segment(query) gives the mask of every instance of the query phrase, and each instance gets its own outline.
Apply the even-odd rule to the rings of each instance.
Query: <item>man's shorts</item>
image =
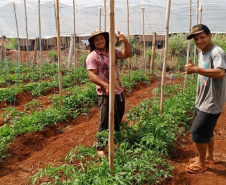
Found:
[[[195,108],[195,116],[196,116],[193,124],[191,128],[192,140],[193,142],[198,143],[209,143],[210,140],[213,136],[213,132],[216,125],[218,119],[221,113],[217,114],[212,114],[200,111],[199,109]]]

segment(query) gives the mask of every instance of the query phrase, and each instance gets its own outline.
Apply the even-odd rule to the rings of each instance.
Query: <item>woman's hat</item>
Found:
[[[96,30],[92,32],[90,38],[88,40],[91,45],[93,41],[93,39],[94,37],[101,34],[105,37],[106,41],[109,41],[109,33],[107,32],[103,32],[100,30]]]

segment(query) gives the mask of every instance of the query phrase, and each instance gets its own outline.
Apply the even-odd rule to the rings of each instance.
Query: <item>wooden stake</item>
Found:
[[[112,172],[113,172],[114,166],[114,110],[115,92],[115,31],[114,4],[114,0],[109,0],[109,6],[110,10],[109,14],[110,14],[109,18],[110,28],[109,37],[110,35],[109,50],[110,68],[110,78],[109,101],[109,167],[111,171]]]
[[[37,39],[35,39],[34,50],[33,64],[32,68],[33,67],[36,65],[37,50],[37,47],[38,43]]]
[[[199,0],[197,0],[197,10],[196,15],[197,13],[197,18],[196,22],[198,25],[199,20],[198,22],[199,14]],[[194,64],[196,64],[196,57],[197,49],[195,43],[194,45]]]
[[[1,57],[3,63],[5,59],[5,42],[4,44],[5,40],[5,36],[2,36],[1,41],[2,39],[2,44],[1,48],[2,58]]]
[[[127,28],[128,42],[130,38],[129,25],[129,5],[128,0],[127,1]],[[130,57],[127,59],[128,63],[128,70],[132,69],[131,68],[131,58]]]
[[[27,20],[27,15],[26,4],[26,0],[24,0],[24,6],[25,12],[25,16],[26,30],[26,42],[27,56],[27,66],[29,66],[29,44],[28,35]]]
[[[61,63],[61,50],[60,35],[60,27],[59,12],[59,0],[56,0],[56,7],[57,23],[57,41],[58,57],[58,67],[59,83],[59,92],[61,96],[62,94],[62,78]]]
[[[13,2],[14,10],[16,25],[17,33],[18,43],[19,57],[19,63],[21,63],[21,51],[20,47],[19,34],[18,24],[17,19],[16,10],[16,6],[15,2]]]
[[[73,10],[74,14],[73,12],[74,22],[74,35],[73,40],[74,38],[73,42],[74,40],[74,69],[76,69],[77,57],[76,42],[76,30],[75,15],[75,0],[73,0]]]
[[[156,32],[153,32],[152,47],[151,59],[150,64],[150,74],[152,78],[153,74],[153,66],[155,53],[155,49],[156,45],[155,47],[156,43]]]
[[[200,2],[200,25],[202,22],[202,12],[204,9],[202,4]]]
[[[99,30],[101,30],[101,5],[99,5]]]
[[[191,32],[191,12],[192,0],[189,0],[189,35]],[[190,40],[188,40],[187,43],[188,43],[187,50],[187,55],[186,64],[190,63],[189,62],[190,52]],[[185,92],[187,81],[187,75],[186,73],[185,78],[183,92]]]
[[[106,0],[104,0],[104,32],[106,32]]]
[[[67,70],[69,70],[72,62],[73,51],[74,47],[74,35],[71,35],[71,37],[70,41],[71,39],[69,53],[68,57],[68,61]]]
[[[143,56],[145,64],[145,74],[146,72],[146,53],[145,40],[145,33],[144,20],[144,9],[145,9],[143,4],[142,3],[141,7],[143,14],[143,41],[144,47],[143,45],[144,49],[144,55]]]
[[[41,22],[40,7],[40,0],[38,0],[38,7],[39,21],[39,42],[40,56],[40,78],[42,78],[42,51],[41,36]]]
[[[165,48],[164,55],[163,68],[162,72],[161,87],[161,92],[160,109],[160,115],[162,115],[163,111],[164,94],[164,86],[165,78],[166,64],[167,58],[168,48],[168,44],[169,30],[169,26],[170,12],[171,0],[168,0],[167,5],[166,23],[166,27],[165,40]]]

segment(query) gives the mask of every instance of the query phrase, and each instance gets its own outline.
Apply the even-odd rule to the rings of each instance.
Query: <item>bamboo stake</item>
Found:
[[[143,15],[143,41],[144,47],[143,45],[144,49],[144,55],[143,56],[145,64],[145,73],[146,71],[146,53],[145,40],[145,36],[144,23],[144,10],[145,8],[143,4],[142,3],[141,7]]]
[[[156,43],[156,32],[153,32],[152,47],[152,51],[150,65],[150,73],[152,78],[153,74],[153,66],[155,53],[155,49],[156,45],[155,47]]]
[[[106,32],[106,0],[104,0],[104,32]]]
[[[164,55],[163,68],[162,72],[161,87],[161,92],[160,109],[160,114],[161,116],[163,112],[163,108],[164,94],[164,84],[165,78],[166,64],[167,58],[168,48],[168,44],[169,30],[169,26],[170,12],[171,0],[168,0],[167,5],[166,23],[166,27],[165,40],[165,50]]]
[[[200,2],[200,10],[199,8],[200,12],[200,25],[202,22],[202,12],[204,9],[202,4]]]
[[[110,35],[109,50],[110,68],[110,78],[109,101],[109,167],[111,171],[112,172],[113,172],[114,164],[114,107],[115,89],[115,31],[114,4],[114,0],[109,0],[109,6],[110,10],[109,14],[110,14],[109,18],[110,28],[109,37]]]
[[[99,7],[99,30],[101,30],[101,9],[102,9],[100,4]]]
[[[67,70],[69,70],[72,62],[72,59],[74,47],[74,36],[72,33],[71,38],[70,46],[69,50],[68,61]]]
[[[2,44],[1,48],[2,58],[1,57],[3,63],[5,59],[5,42],[4,44],[5,40],[5,36],[2,36],[1,41],[2,39]]]
[[[59,12],[59,0],[56,0],[56,9],[57,25],[57,41],[58,57],[58,67],[59,83],[59,92],[61,96],[62,94],[62,78],[61,63],[61,47],[60,32],[60,27]]]
[[[77,57],[76,42],[76,31],[75,16],[75,0],[73,0],[73,10],[74,24],[74,41],[73,39],[74,43],[74,69],[76,69]]]
[[[57,19],[56,16],[57,18],[56,13],[56,5],[54,4],[56,4],[55,0],[53,0],[54,12],[55,17],[56,31],[57,33]]]
[[[130,38],[128,37],[130,37],[129,28],[129,5],[128,0],[127,1],[127,28],[128,42]],[[127,59],[128,63],[128,69],[130,72],[131,68],[131,58],[130,57]]]
[[[34,51],[33,63],[33,67],[32,65],[33,68],[36,64],[37,50],[37,46],[38,42],[36,38],[35,40]]]
[[[26,4],[26,0],[24,0],[24,6],[25,12],[25,16],[26,30],[26,45],[27,49],[26,47],[27,51],[27,66],[29,66],[29,44],[28,35],[27,20],[27,15]]]
[[[18,24],[17,19],[16,10],[16,6],[15,2],[13,2],[14,10],[16,25],[17,33],[18,43],[19,57],[19,63],[21,63],[21,51],[20,47],[19,34]]]
[[[189,0],[189,35],[191,32],[191,12],[192,0]],[[188,43],[187,50],[187,55],[186,64],[190,63],[189,62],[190,50],[190,40],[188,40],[187,43]],[[187,76],[188,78],[187,74],[185,74],[185,78],[183,92],[185,92],[187,81]]]
[[[41,47],[42,49],[41,38],[41,22],[40,7],[40,0],[38,0],[38,7],[39,21],[39,43],[40,57],[40,78],[42,78],[42,50]]]
[[[197,12],[196,10],[197,18],[196,22],[198,25],[199,11],[199,0],[197,0]],[[194,45],[194,64],[196,64],[196,56],[197,50],[196,45]]]

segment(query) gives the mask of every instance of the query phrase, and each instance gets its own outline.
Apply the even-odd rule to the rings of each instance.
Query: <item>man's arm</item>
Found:
[[[97,85],[101,86],[104,90],[105,88],[106,93],[109,94],[109,84],[103,81],[97,74],[97,69],[91,69],[93,70],[88,70],[89,77],[91,81]]]
[[[118,58],[121,59],[125,59],[132,56],[131,48],[129,42],[125,36],[118,31],[119,42],[120,41],[122,41],[124,44],[124,51],[123,49],[120,53],[119,51]]]
[[[191,74],[195,73],[208,77],[216,79],[223,79],[225,74],[225,69],[219,68],[213,69],[209,69],[201,68],[197,66],[195,66],[192,62],[190,58],[189,59],[189,64],[187,65],[185,65],[186,70],[187,71],[181,74]]]

